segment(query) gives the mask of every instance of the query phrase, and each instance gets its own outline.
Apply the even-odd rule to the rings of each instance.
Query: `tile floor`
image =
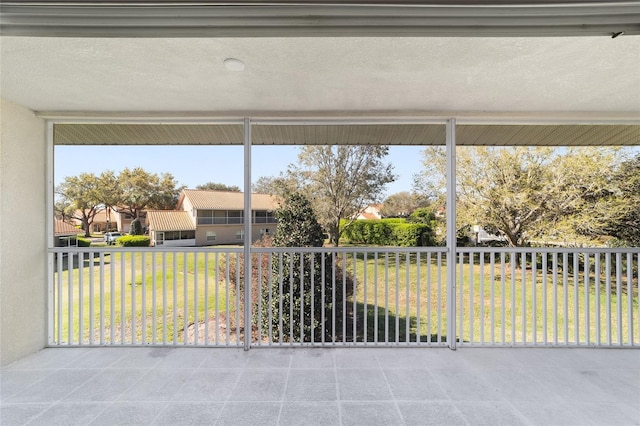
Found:
[[[253,349],[247,352],[238,349],[216,348],[58,348],[46,349],[0,370],[0,425],[280,425],[520,425],[640,425],[640,349],[459,348],[456,352],[445,348],[392,348]]]

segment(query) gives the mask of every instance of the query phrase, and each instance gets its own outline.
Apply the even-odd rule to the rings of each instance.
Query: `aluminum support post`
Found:
[[[446,122],[446,230],[447,252],[447,340],[450,349],[456,350],[456,268],[457,258],[456,221],[456,138],[455,134],[456,126],[456,122],[453,117]]]
[[[245,118],[244,121],[244,238],[243,240],[244,254],[244,351],[249,350],[251,346],[252,329],[251,318],[251,288],[252,282],[251,261],[252,223],[251,188],[251,123],[249,118]]]
[[[46,135],[45,133],[47,152],[46,177],[46,206],[45,210],[46,214],[45,220],[46,226],[46,241],[47,247],[44,249],[47,254],[47,305],[46,309],[47,327],[47,339],[48,345],[52,345],[54,340],[54,274],[54,254],[48,252],[48,248],[54,248],[54,232],[55,234],[54,214],[54,122],[47,120],[46,123]]]

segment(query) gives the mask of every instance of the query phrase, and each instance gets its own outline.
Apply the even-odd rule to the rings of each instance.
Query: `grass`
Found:
[[[185,328],[192,324],[205,324],[214,319],[242,325],[240,302],[236,292],[227,289],[239,286],[216,268],[216,255],[211,252],[205,265],[204,253],[139,253],[120,252],[88,260],[55,277],[62,298],[56,300],[55,337],[64,342],[94,341],[108,343],[153,341],[158,342],[185,342]],[[473,343],[529,344],[544,341],[561,344],[584,343],[626,344],[640,341],[637,271],[629,282],[626,273],[611,278],[612,289],[607,288],[604,273],[596,277],[594,270],[573,272],[568,264],[565,273],[560,262],[555,285],[552,271],[529,265],[523,269],[507,261],[502,268],[498,260],[492,267],[488,259],[482,267],[477,255],[472,264],[467,257],[464,263],[455,265],[458,276],[457,284],[457,339]],[[447,342],[446,258],[436,253],[407,254],[347,254],[337,254],[337,262],[355,278],[354,296],[347,300],[338,314],[344,316],[335,333],[339,341],[406,343],[411,342]],[[238,253],[219,253],[219,263],[238,262]],[[104,316],[100,315],[100,291],[104,288]],[[226,333],[220,332],[219,341],[226,341]],[[66,303],[71,286],[72,304]],[[100,275],[100,263],[104,264],[104,276]],[[612,321],[606,321],[610,312]]]

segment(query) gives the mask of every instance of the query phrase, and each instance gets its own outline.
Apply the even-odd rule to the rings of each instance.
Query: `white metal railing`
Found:
[[[52,273],[49,289],[49,345],[158,345],[243,346],[246,330],[252,346],[438,346],[451,344],[447,331],[455,324],[457,345],[499,345],[640,346],[640,308],[638,298],[638,273],[640,249],[459,248],[456,257],[455,305],[447,301],[447,248],[286,248],[252,247],[251,302],[245,305],[244,248],[86,248],[67,247],[50,249]],[[245,309],[250,310],[251,325],[245,328]],[[447,315],[447,306],[456,306],[451,317]]]
[[[638,289],[638,270],[640,262],[640,249],[599,249],[579,248],[565,249],[543,248],[458,248],[457,295],[457,332],[460,345],[556,345],[585,346],[640,346],[640,325]]]

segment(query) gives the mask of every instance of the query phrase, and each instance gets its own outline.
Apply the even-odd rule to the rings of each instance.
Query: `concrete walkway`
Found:
[[[508,425],[640,425],[640,349],[593,349],[463,348],[456,350],[424,348],[253,349],[247,353],[239,349],[177,348],[58,348],[44,350],[0,370],[1,394],[0,425],[228,425],[463,425],[467,424]]]

